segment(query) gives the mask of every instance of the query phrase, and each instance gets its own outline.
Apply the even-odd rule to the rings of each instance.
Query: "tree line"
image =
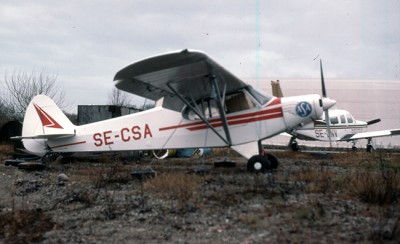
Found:
[[[57,82],[57,75],[48,73],[43,70],[39,72],[34,71],[30,72],[22,71],[9,73],[5,73],[0,85],[1,89],[0,98],[0,125],[1,125],[8,121],[13,120],[23,121],[25,111],[33,97],[39,94],[44,94],[52,98],[61,109],[65,111],[70,105],[67,100],[65,90]],[[112,105],[132,107],[137,107],[131,104],[131,99],[128,94],[114,87],[109,93],[107,105]],[[144,109],[152,108],[152,105],[146,105]],[[72,117],[76,117],[76,115],[72,115]]]

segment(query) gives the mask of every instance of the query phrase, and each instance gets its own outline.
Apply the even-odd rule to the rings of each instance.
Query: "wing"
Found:
[[[183,97],[196,101],[202,98],[209,98],[212,90],[209,75],[215,75],[217,79],[217,83],[220,90],[226,89],[226,94],[248,86],[243,82],[211,59],[204,53],[196,51],[190,51],[185,49],[184,51],[170,53],[145,59],[134,63],[121,70],[115,75],[114,79],[116,87],[124,91],[153,100],[158,100],[164,96],[163,107],[180,111],[183,104],[171,87]]]
[[[393,136],[400,135],[400,129],[393,129],[391,130],[387,130],[375,131],[352,134],[349,134],[340,139],[343,141],[346,141],[362,139],[367,139],[376,137],[380,137]]]

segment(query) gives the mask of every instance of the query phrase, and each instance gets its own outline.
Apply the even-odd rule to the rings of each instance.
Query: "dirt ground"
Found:
[[[278,170],[264,174],[250,174],[246,172],[246,159],[226,152],[211,153],[207,157],[185,158],[169,158],[162,160],[146,158],[120,158],[115,155],[104,155],[94,158],[72,158],[58,157],[48,162],[46,169],[33,171],[24,170],[0,164],[0,242],[9,243],[177,243],[288,243],[400,243],[400,155],[389,152],[366,153],[362,152],[327,153],[275,152],[280,161]],[[236,163],[236,167],[226,168],[214,167],[214,162],[221,160],[226,156]],[[156,171],[156,176],[138,179],[134,172],[150,170]],[[13,155],[0,153],[2,162]]]

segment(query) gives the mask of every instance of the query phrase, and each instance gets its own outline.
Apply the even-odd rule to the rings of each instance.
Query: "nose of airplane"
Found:
[[[324,96],[321,100],[322,102],[322,106],[323,110],[326,110],[330,108],[336,104],[336,100],[325,97]]]

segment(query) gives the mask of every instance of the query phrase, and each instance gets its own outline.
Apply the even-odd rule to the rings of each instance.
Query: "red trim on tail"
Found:
[[[33,104],[43,125],[43,126],[53,128],[63,129],[63,127],[59,124],[48,114],[41,108],[36,104]]]

